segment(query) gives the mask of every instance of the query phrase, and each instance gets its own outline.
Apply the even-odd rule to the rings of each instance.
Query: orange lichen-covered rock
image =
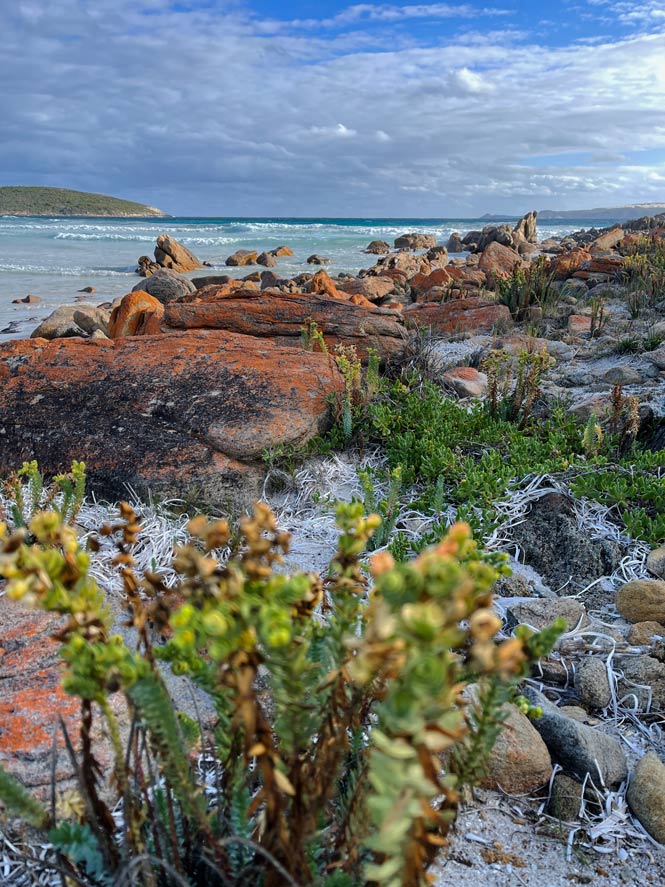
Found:
[[[353,304],[348,296],[342,299],[325,295],[294,293],[248,293],[240,291],[233,296],[215,301],[170,304],[164,317],[165,326],[174,329],[222,329],[257,337],[268,338],[281,344],[300,343],[303,328],[315,322],[330,349],[336,344],[355,345],[359,356],[365,361],[369,348],[374,348],[384,360],[401,352],[405,345],[405,331],[400,315],[394,311],[374,306],[364,307]]]
[[[591,260],[592,256],[588,250],[581,248],[577,248],[556,257],[553,261],[552,268],[556,279],[561,280],[565,280],[582,267],[587,262]]]
[[[346,279],[339,283],[338,291],[350,295],[359,295],[372,302],[376,302],[382,299],[386,296],[394,292],[395,286],[395,282],[392,278],[385,276],[368,276],[366,277]]]
[[[329,296],[335,298],[348,298],[347,293],[341,293],[337,288],[334,282],[325,270],[322,269],[314,274],[310,281],[306,284],[306,290],[310,293]]]
[[[270,251],[271,254],[277,257],[286,257],[295,255],[293,249],[286,245],[282,245]]]
[[[497,278],[508,278],[519,268],[523,265],[523,260],[515,250],[496,241],[493,241],[484,249],[479,261],[478,267],[483,272],[490,283]]]
[[[326,429],[331,418],[328,396],[345,388],[335,364],[324,355],[219,330],[193,330],[156,335],[104,340],[17,340],[0,344],[0,440],[0,474],[8,473],[25,460],[36,459],[47,475],[68,467],[74,459],[86,459],[90,490],[112,501],[125,495],[128,484],[140,494],[183,495],[194,488],[203,503],[217,508],[228,505],[237,511],[258,498],[262,479],[261,454],[265,449],[281,444],[302,444]]]
[[[469,332],[474,333],[492,333],[499,327],[504,328],[513,324],[508,306],[495,303],[481,297],[472,297],[440,303],[417,303],[404,308],[403,315],[408,327],[430,328],[438,334],[453,335]]]
[[[444,287],[451,283],[453,279],[447,268],[440,268],[428,273],[420,273],[414,276],[410,281],[411,288],[417,293],[422,293],[427,291],[434,287]]]
[[[144,291],[139,290],[128,293],[111,313],[108,328],[110,338],[118,338],[130,336],[143,335],[159,332],[164,312],[164,305],[158,300]]]

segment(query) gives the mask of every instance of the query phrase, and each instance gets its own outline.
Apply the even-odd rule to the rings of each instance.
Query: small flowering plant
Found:
[[[75,758],[81,803],[53,806],[70,817],[57,822],[15,780],[0,770],[0,800],[34,824],[47,829],[72,874],[114,884],[131,867],[148,885],[182,884],[228,883],[351,885],[419,887],[428,883],[427,866],[443,844],[456,813],[460,789],[478,778],[500,725],[499,710],[531,663],[550,650],[559,629],[500,637],[501,623],[492,608],[492,585],[505,569],[501,556],[481,553],[466,524],[452,526],[443,540],[410,562],[396,563],[388,552],[376,553],[365,570],[364,553],[381,520],[357,502],[338,506],[339,544],[327,575],[285,573],[280,567],[290,541],[263,503],[233,531],[226,522],[196,518],[189,524],[193,542],[174,553],[180,584],[167,590],[157,574],[136,575],[131,552],[141,528],[133,508],[123,504],[119,522],[100,531],[116,537],[129,619],[139,640],[134,650],[113,632],[111,618],[74,531],[53,511],[35,515],[29,526],[11,533],[0,525],[0,575],[6,579],[8,597],[67,617],[58,637],[65,666],[64,689],[81,700],[79,753]],[[194,681],[211,696],[216,721],[207,729],[175,711],[163,679],[165,667]],[[112,780],[103,787],[94,755],[94,722],[104,723],[114,757]],[[121,802],[123,824],[119,829],[110,811],[108,792]],[[462,692],[472,684],[480,704],[471,707]],[[126,723],[117,713],[119,696],[127,707]],[[223,564],[215,554],[221,547],[231,552]]]

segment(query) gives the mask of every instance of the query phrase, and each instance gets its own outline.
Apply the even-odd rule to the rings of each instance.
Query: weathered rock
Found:
[[[625,233],[619,226],[606,232],[593,240],[590,248],[600,250],[609,250],[613,249],[623,241]]]
[[[43,300],[37,296],[32,294],[28,294],[23,298],[19,298],[12,300],[12,304],[35,304],[40,302]]]
[[[523,241],[530,244],[537,244],[537,212],[533,211],[526,214],[522,218],[515,226],[513,230],[513,238],[514,242]]]
[[[170,269],[181,273],[195,270],[203,266],[196,256],[174,238],[167,234],[160,234],[157,239],[157,244],[154,251],[155,259],[156,263],[163,268]]]
[[[628,643],[638,646],[650,646],[654,637],[665,637],[665,626],[655,621],[636,622],[631,627],[627,636]]]
[[[286,245],[282,245],[270,251],[274,256],[279,257],[289,257],[294,255],[293,249]]]
[[[505,718],[488,762],[487,774],[481,781],[481,785],[490,788],[497,788],[510,794],[521,794],[534,791],[547,783],[552,773],[552,764],[548,749],[532,722],[512,704],[507,704],[502,708]]]
[[[460,398],[472,397],[481,397],[486,393],[488,384],[487,375],[471,367],[456,367],[448,370],[442,374],[441,379],[442,383],[451,386]]]
[[[404,251],[390,254],[381,258],[370,272],[381,275],[387,272],[396,271],[410,277],[422,271],[427,271],[432,270],[429,263],[422,255],[414,255],[412,252]]]
[[[280,344],[296,344],[300,342],[302,328],[307,326],[310,321],[316,323],[330,349],[337,344],[355,345],[361,360],[367,360],[368,348],[375,348],[384,360],[401,353],[407,343],[401,316],[396,312],[371,305],[367,308],[348,301],[324,295],[296,293],[267,294],[239,291],[221,299],[190,303],[172,303],[166,308],[165,327],[180,329],[221,329],[272,340]]]
[[[225,264],[228,266],[237,267],[242,267],[256,264],[258,257],[258,252],[244,249],[239,249],[225,260]]]
[[[223,331],[197,330],[96,342],[76,340],[17,340],[0,345],[0,386],[4,392],[0,406],[0,473],[8,473],[25,460],[36,459],[48,475],[68,467],[73,459],[86,458],[90,490],[113,501],[126,495],[126,485],[131,485],[139,495],[182,495],[194,489],[203,503],[215,508],[244,509],[258,496],[263,473],[260,464],[262,451],[275,445],[303,443],[326,428],[331,416],[328,395],[343,391],[343,379],[327,356]]]
[[[108,336],[108,328],[109,314],[108,310],[89,304],[80,304],[73,306],[62,306],[53,311],[31,334],[31,338],[53,339],[75,337],[88,338],[97,330]]]
[[[644,827],[655,840],[661,844],[665,844],[665,766],[661,761],[656,753],[652,751],[647,753],[638,763],[632,775],[626,796],[629,805],[634,814]]]
[[[401,250],[413,250],[428,249],[436,246],[436,236],[422,233],[409,233],[397,237],[394,241],[394,248]]]
[[[665,371],[665,343],[657,349],[647,354],[646,356],[655,366],[659,371]]]
[[[277,257],[273,253],[269,252],[263,252],[256,258],[256,263],[265,267],[274,267],[278,264],[277,261]]]
[[[568,717],[546,699],[542,694],[530,687],[524,687],[524,694],[533,704],[538,705],[543,709],[543,715],[533,722],[548,748],[554,763],[558,763],[566,774],[583,781],[588,774],[598,787],[602,784],[611,789],[616,789],[626,778],[628,773],[627,762],[621,743],[615,737],[588,726]]]
[[[369,277],[345,279],[337,285],[338,290],[351,295],[360,295],[372,302],[376,302],[395,291],[395,283],[392,278],[385,276],[367,276]]]
[[[525,624],[537,630],[541,630],[552,624],[555,619],[563,619],[566,624],[566,630],[571,631],[578,627],[588,624],[584,605],[578,600],[574,598],[562,598],[560,599],[534,599],[512,605],[508,610],[507,628],[511,629],[520,624]]]
[[[318,265],[325,265],[330,264],[331,260],[329,257],[324,257],[317,254],[312,254],[307,259],[307,264]]]
[[[623,679],[619,681],[619,696],[632,696],[636,697],[641,708],[648,709],[653,712],[665,712],[665,664],[653,656],[647,655],[640,655],[635,657],[627,657],[621,660],[620,665],[623,675]]]
[[[218,285],[227,284],[232,282],[236,282],[234,278],[227,274],[221,275],[209,275],[191,278],[191,282],[195,287],[197,289],[201,289],[213,285]]]
[[[448,251],[446,247],[442,245],[437,245],[429,249],[425,255],[425,258],[431,263],[433,267],[444,267],[448,261]]]
[[[164,313],[164,306],[159,300],[145,292],[138,290],[127,294],[111,312],[108,327],[109,337],[116,338],[159,333]]]
[[[454,279],[447,268],[439,268],[429,273],[421,273],[414,276],[410,281],[411,288],[417,294],[422,294],[435,287],[445,287],[452,283]]]
[[[453,232],[450,236],[447,243],[447,250],[451,253],[457,253],[466,251],[466,246],[460,236],[458,232]]]
[[[630,581],[622,586],[616,594],[616,606],[619,613],[628,621],[632,623],[650,621],[665,623],[665,581],[661,580],[635,579]]]
[[[594,710],[606,708],[611,701],[612,696],[606,664],[600,657],[592,656],[582,660],[577,667],[575,675],[575,688],[580,700],[586,709]]]
[[[433,332],[448,335],[455,335],[463,333],[491,333],[498,327],[504,328],[513,324],[508,306],[498,304],[481,297],[463,298],[439,304],[433,303],[416,304],[408,306],[404,309],[404,317],[408,327],[431,328]]]
[[[643,381],[643,377],[634,367],[622,365],[609,368],[603,375],[603,380],[612,385],[618,384],[623,386],[634,385],[640,385]]]
[[[568,317],[567,328],[569,333],[574,336],[586,336],[590,334],[591,330],[591,317],[587,315],[573,314]]]
[[[558,493],[549,493],[533,503],[523,522],[513,528],[513,535],[523,554],[525,563],[537,570],[553,591],[565,588],[566,595],[579,590],[600,577],[612,574],[620,562],[623,555],[621,545],[609,538],[593,539],[579,527],[571,499]]]
[[[646,564],[648,571],[653,575],[665,579],[665,545],[661,545],[661,546],[651,551],[647,557]]]
[[[148,293],[162,303],[166,304],[196,291],[196,286],[186,277],[172,270],[164,269],[153,273],[148,279],[137,284],[131,291],[135,292],[140,291]]]
[[[547,810],[548,814],[564,822],[574,822],[578,819],[582,804],[583,794],[583,785],[576,780],[562,773],[557,773],[553,781]]]
[[[511,276],[517,268],[521,267],[522,263],[522,259],[516,251],[498,242],[494,241],[487,246],[482,253],[479,263],[479,267],[485,274],[489,282],[491,283],[498,278],[507,278]]]
[[[366,247],[365,252],[371,254],[377,255],[381,255],[389,253],[391,249],[390,245],[386,242],[381,240],[374,240]]]
[[[588,250],[579,248],[574,249],[555,258],[552,266],[552,270],[557,280],[564,280],[580,269],[585,262],[591,261],[592,256]]]

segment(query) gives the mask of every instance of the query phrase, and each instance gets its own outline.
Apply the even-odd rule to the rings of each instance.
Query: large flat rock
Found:
[[[73,459],[84,459],[88,467],[89,488],[99,496],[114,499],[127,496],[127,484],[141,495],[194,496],[204,505],[241,510],[258,496],[262,478],[261,457],[263,450],[278,445],[301,445],[327,428],[331,417],[329,394],[343,391],[344,383],[333,362],[324,355],[226,331],[196,330],[110,340],[19,340],[0,344],[0,474],[20,467],[23,460],[36,459],[47,474],[68,468]]]

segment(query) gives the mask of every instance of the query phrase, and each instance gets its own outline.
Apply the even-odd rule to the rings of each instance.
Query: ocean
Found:
[[[238,249],[268,250],[284,244],[292,248],[296,255],[279,259],[277,270],[286,277],[313,269],[305,263],[314,252],[332,259],[327,268],[332,275],[342,271],[354,273],[375,263],[376,258],[362,252],[371,240],[382,239],[391,243],[400,234],[416,231],[435,234],[439,243],[445,244],[453,230],[463,234],[488,224],[487,219],[406,219],[192,218],[117,219],[0,217],[0,340],[26,337],[56,306],[74,303],[82,288],[91,286],[97,291],[86,299],[94,303],[109,301],[130,291],[140,279],[134,270],[139,255],[152,255],[157,235],[168,232],[211,266],[191,275],[227,273],[237,277],[244,276],[257,268],[226,268],[224,260]],[[573,224],[549,222],[538,227],[539,239],[562,235],[593,224],[577,221]],[[29,294],[37,296],[43,301],[30,305],[14,305],[11,301]]]

